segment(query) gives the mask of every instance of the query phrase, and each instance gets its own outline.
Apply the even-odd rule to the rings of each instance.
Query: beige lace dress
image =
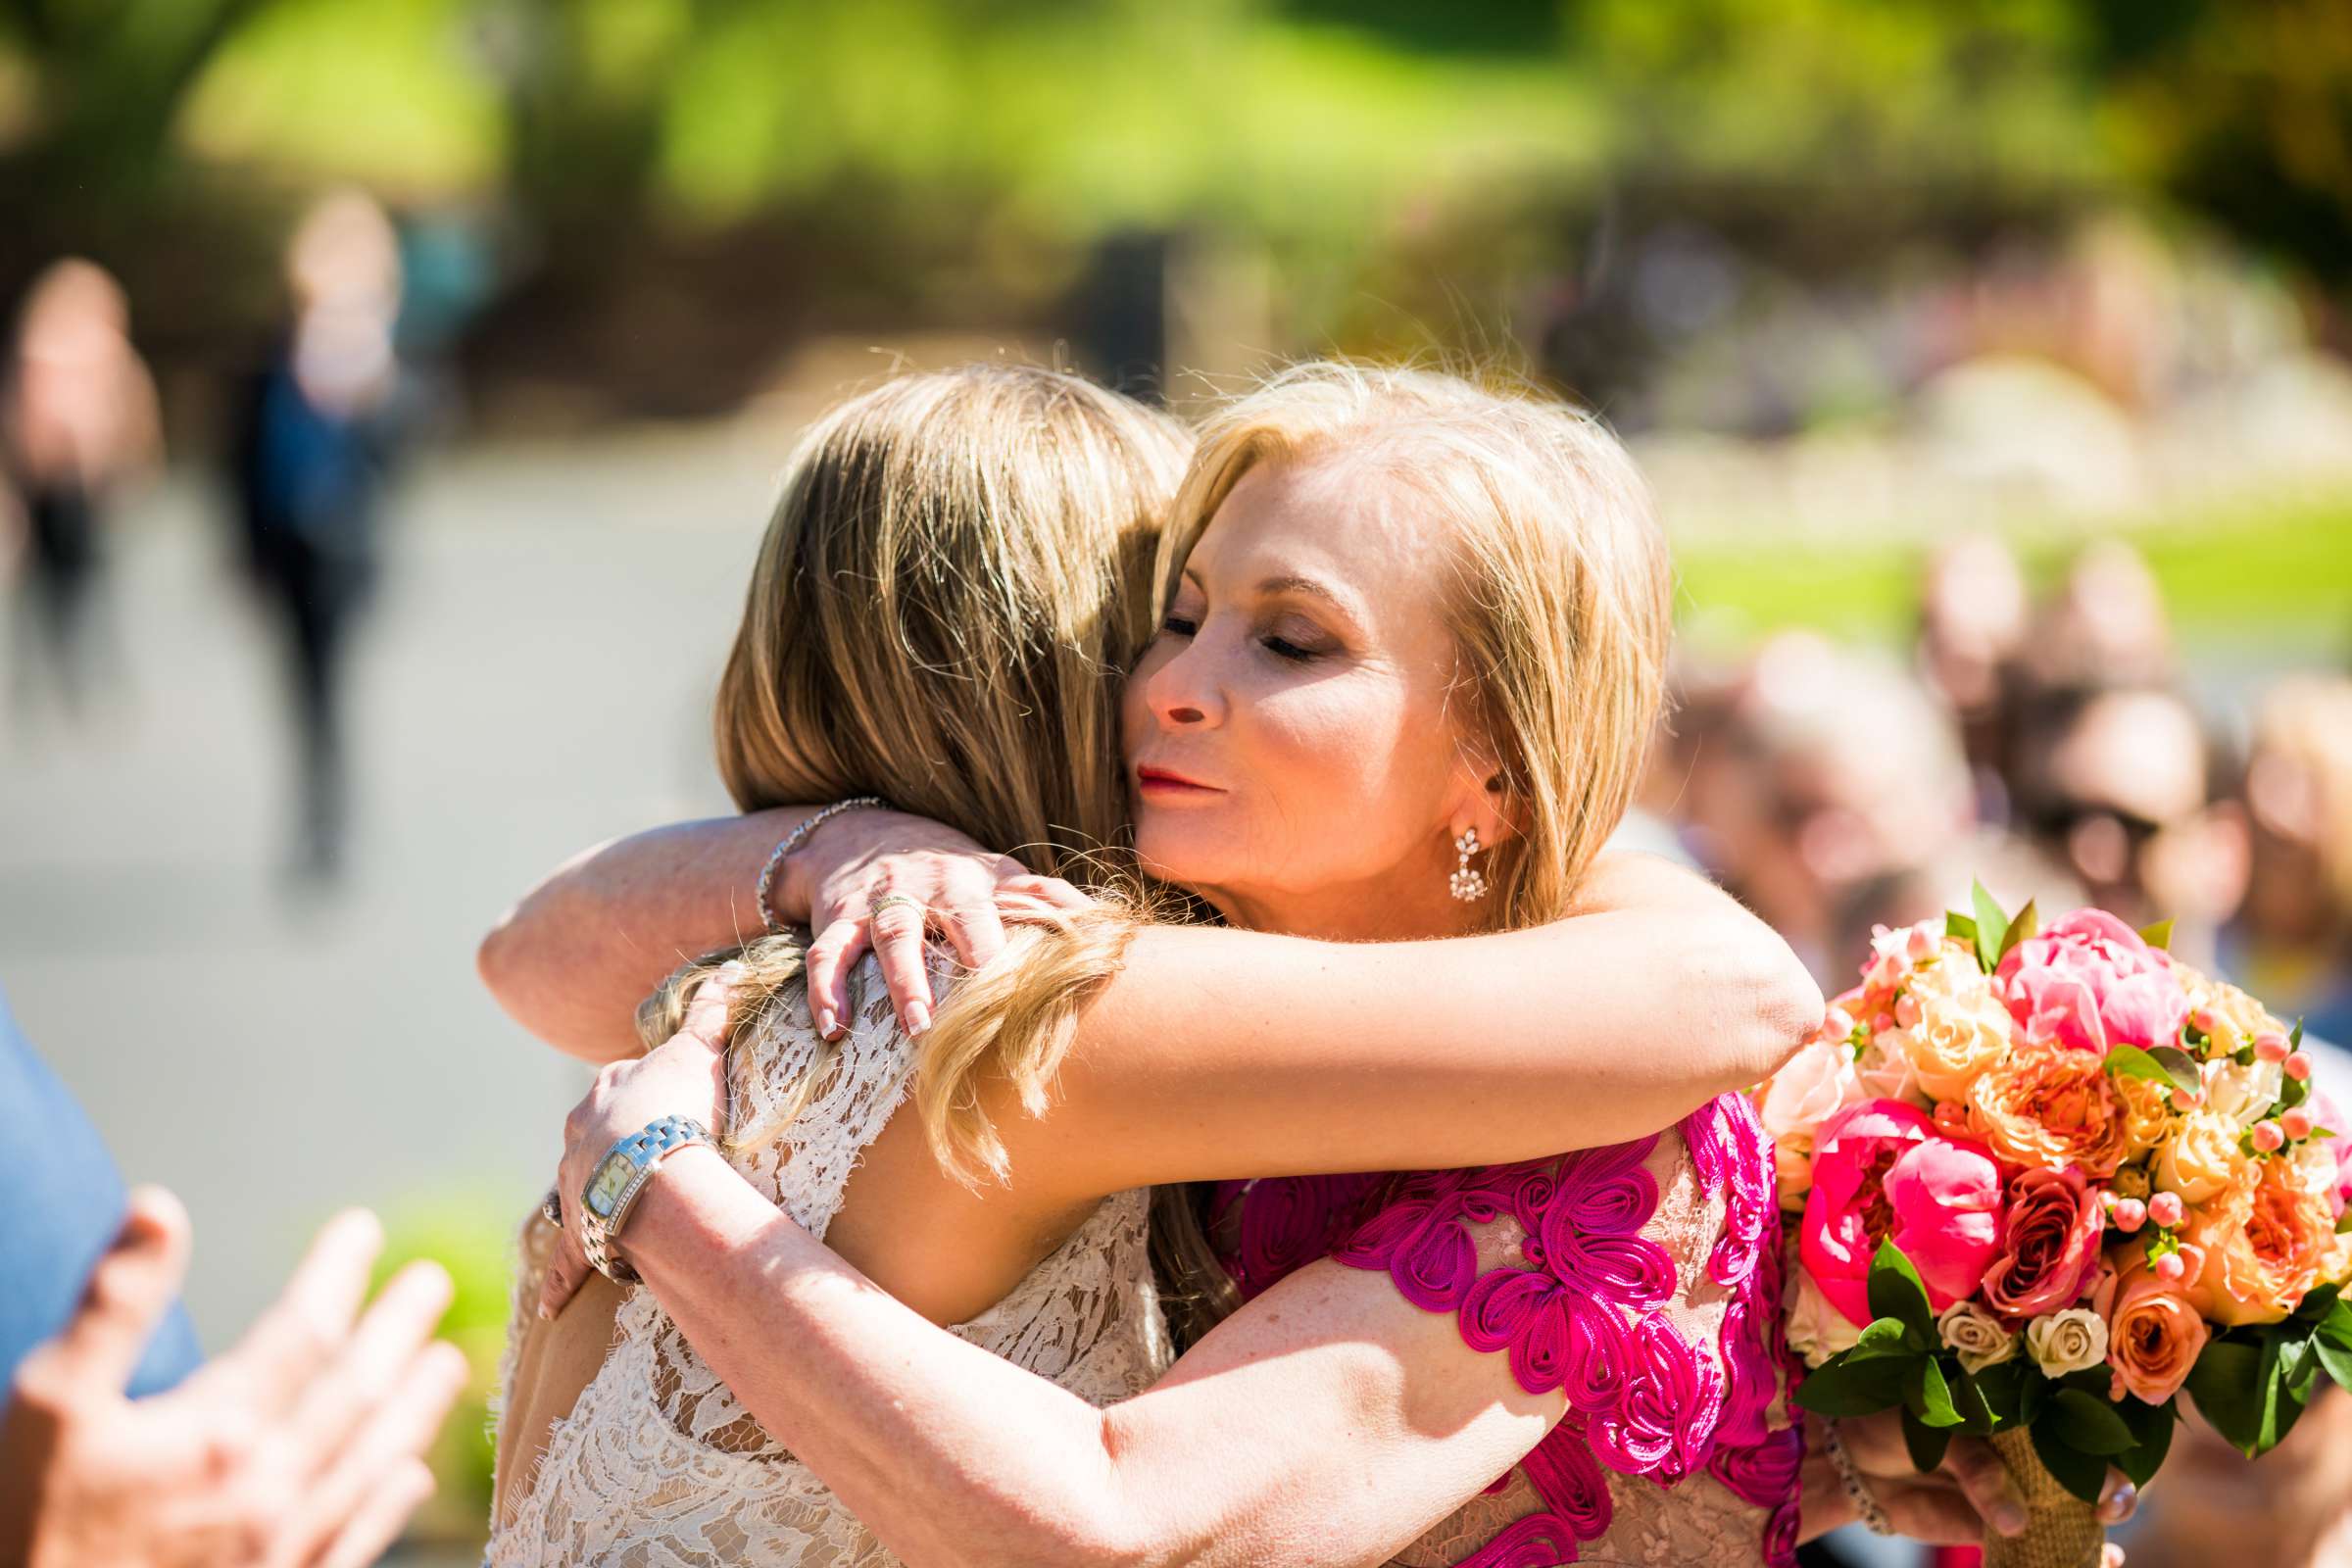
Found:
[[[618,1306],[612,1348],[568,1414],[556,1420],[534,1475],[501,1479],[522,1493],[505,1522],[496,1519],[485,1560],[497,1568],[590,1563],[635,1568],[704,1568],[717,1563],[840,1568],[896,1561],[812,1472],[770,1439],[686,1341],[650,1290],[638,1288]],[[1138,1190],[1109,1199],[996,1306],[950,1331],[1100,1405],[1134,1396],[1154,1381],[1173,1358],[1148,1260],[1148,1194]],[[738,1170],[814,1236],[823,1237],[860,1156],[906,1097],[914,1051],[894,1021],[878,970],[869,957],[855,975],[853,1027],[825,1083],[774,1145],[729,1155]],[[793,1086],[821,1048],[801,1001],[785,1021],[736,1045],[730,1062],[731,1115],[751,1127]],[[531,1324],[548,1228],[537,1216],[525,1224],[502,1398],[513,1398],[514,1355]]]

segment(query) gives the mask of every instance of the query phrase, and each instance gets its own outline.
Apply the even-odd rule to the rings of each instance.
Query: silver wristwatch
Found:
[[[603,1275],[620,1284],[635,1284],[640,1276],[611,1249],[635,1202],[662,1158],[682,1148],[713,1142],[705,1126],[689,1117],[665,1116],[616,1143],[597,1167],[580,1195],[581,1245],[588,1261]]]

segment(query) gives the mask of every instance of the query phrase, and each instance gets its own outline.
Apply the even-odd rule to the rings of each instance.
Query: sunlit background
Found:
[[[2179,916],[2183,941],[2258,980],[2280,1009],[2345,1015],[2352,938],[2352,15],[2339,0],[20,0],[0,11],[0,297],[56,304],[15,318],[1,504],[0,987],[134,1175],[177,1187],[199,1227],[190,1308],[217,1348],[276,1287],[302,1235],[335,1204],[367,1200],[462,1277],[457,1323],[487,1377],[504,1317],[504,1237],[546,1182],[580,1073],[508,1025],[471,976],[471,946],[504,905],[565,855],[612,833],[726,808],[707,757],[708,701],[777,466],[811,412],[895,368],[1001,355],[1069,365],[1188,411],[1286,357],[1336,352],[1526,369],[1597,409],[1631,439],[1658,489],[1684,576],[1681,708],[1646,793],[1647,832],[1713,868],[1838,985],[1873,920],[1924,913],[1980,872],[2010,900],[2062,888]],[[251,444],[272,368],[339,394],[388,479],[332,628],[295,626],[250,543]],[[478,1539],[488,1464],[476,1408],[453,1430],[421,1538],[461,1556]],[[299,723],[304,668],[322,668],[339,745]],[[80,511],[42,510],[62,471]]]

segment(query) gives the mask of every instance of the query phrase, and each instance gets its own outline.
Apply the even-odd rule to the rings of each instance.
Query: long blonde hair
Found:
[[[1241,477],[1260,464],[1307,462],[1344,453],[1392,482],[1417,487],[1452,524],[1453,572],[1439,588],[1460,659],[1465,736],[1494,760],[1517,834],[1491,857],[1489,918],[1496,928],[1536,925],[1566,914],[1579,882],[1630,805],[1661,707],[1671,623],[1671,564],[1646,484],[1620,443],[1593,416],[1522,387],[1493,387],[1431,371],[1314,362],[1285,371],[1208,417],[1172,509],[1155,574],[1163,603],[1191,550]],[[917,1088],[927,1124],[949,1129],[943,1157],[965,1178],[1004,1175],[1004,1151],[971,1087],[990,1068],[1020,1085],[1025,1107],[1043,1109],[1052,1070],[1067,1051],[1079,1005],[1118,969],[1128,931],[1116,912],[1020,938],[1016,956],[963,980],[926,1042],[925,1061],[945,1069]],[[1180,1328],[1195,1337],[1237,1302],[1230,1284],[1197,1245],[1170,1277]],[[1155,1234],[1171,1204],[1155,1207]]]
[[[980,366],[899,377],[840,405],[808,430],[795,451],[756,562],[741,625],[720,681],[713,719],[718,771],[741,808],[876,795],[1014,855],[1035,870],[1103,886],[1121,882],[1124,808],[1119,767],[1118,678],[1151,622],[1151,562],[1190,443],[1178,422],[1074,376],[1030,367]],[[640,1011],[639,1030],[650,1045],[673,1033],[695,989],[722,961],[744,961],[729,1034],[778,1026],[803,1000],[801,942],[788,935],[710,956],[675,973]],[[736,1148],[768,1143],[822,1089],[838,1058],[827,1047],[794,1085],[728,1129]],[[935,1148],[955,1147],[954,1097],[918,1096]],[[1023,1095],[1042,1107],[1042,1080]]]

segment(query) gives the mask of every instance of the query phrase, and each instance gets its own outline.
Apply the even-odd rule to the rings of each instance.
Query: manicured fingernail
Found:
[[[538,1305],[537,1314],[541,1321],[551,1321],[554,1314],[548,1303],[543,1300]]]
[[[927,1032],[931,1026],[931,1017],[927,1006],[919,1003],[910,1003],[905,1010],[905,1025],[908,1036],[919,1036]]]
[[[2014,1536],[2023,1532],[2028,1522],[2026,1512],[2020,1505],[2013,1503],[2002,1503],[1995,1508],[1993,1521],[1996,1529],[2005,1536]]]
[[[2101,1515],[2108,1523],[2117,1523],[2129,1517],[2134,1508],[2136,1500],[2136,1490],[2134,1486],[2127,1484],[2118,1488],[2101,1511]]]
[[[820,1037],[829,1042],[839,1038],[840,1032],[837,1018],[830,1007],[819,1006],[816,1012],[815,1023]]]

